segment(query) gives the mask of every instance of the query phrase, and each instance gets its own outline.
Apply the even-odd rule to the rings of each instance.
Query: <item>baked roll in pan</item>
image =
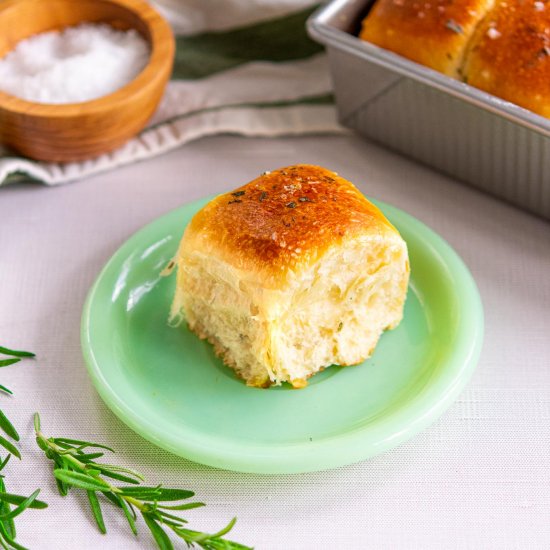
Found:
[[[360,38],[483,90],[546,117],[550,117],[550,5],[542,0],[508,0],[496,2],[489,0],[377,0],[362,23]]]

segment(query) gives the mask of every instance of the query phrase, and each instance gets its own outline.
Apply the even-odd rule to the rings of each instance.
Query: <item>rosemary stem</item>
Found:
[[[44,435],[41,431],[37,431],[37,438],[49,448],[58,453],[62,453],[63,457],[79,469],[91,469],[72,455],[64,452],[65,450],[54,442],[44,436]],[[126,495],[120,495],[121,491],[120,489],[103,479],[102,480],[105,484],[105,491],[116,493],[127,502],[131,504],[141,511],[146,511],[148,506],[136,498]]]
[[[143,502],[133,497],[132,497],[125,495],[118,495],[122,498],[128,503],[131,504],[141,511],[145,511],[146,507],[143,503]]]
[[[36,431],[37,439],[43,443],[52,450],[60,454],[79,469],[86,469],[86,465],[80,461],[72,455],[68,453],[64,453],[64,449],[63,449],[55,443],[49,439],[45,437],[41,431]]]

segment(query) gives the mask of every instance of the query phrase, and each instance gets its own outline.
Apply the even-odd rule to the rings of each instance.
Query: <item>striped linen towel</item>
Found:
[[[273,0],[210,0],[206,2],[175,0],[158,0],[160,9],[169,18],[176,32],[176,54],[173,74],[159,108],[146,128],[137,136],[117,150],[88,161],[62,164],[38,162],[17,156],[4,149],[0,149],[0,185],[25,181],[36,181],[51,185],[65,183],[166,152],[190,141],[205,136],[224,133],[263,137],[319,133],[334,133],[343,131],[337,122],[326,59],[321,47],[308,39],[304,23],[315,7],[303,1]],[[166,11],[168,2],[188,9]]]

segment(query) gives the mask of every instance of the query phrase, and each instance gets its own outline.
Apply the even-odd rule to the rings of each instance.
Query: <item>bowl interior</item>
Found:
[[[119,30],[136,29],[152,46],[152,37],[150,28],[142,18],[134,3],[123,0],[118,1],[104,0],[50,0],[46,2],[39,0],[25,0],[9,1],[0,7],[0,56],[4,56],[15,47],[18,42],[33,35],[54,30],[58,30],[85,22],[96,23],[106,23]]]
[[[0,90],[0,123],[3,114],[40,118],[60,117],[65,118],[80,116],[83,112],[91,114],[108,110],[126,108],[128,99],[138,96],[155,96],[155,100],[159,100],[159,90],[164,87],[170,75],[175,49],[175,42],[170,25],[144,0],[0,0],[0,58],[13,49],[17,43],[36,34],[62,29],[82,23],[105,23],[119,30],[133,29],[140,33],[150,46],[150,57],[144,69],[129,83],[109,94],[83,102],[55,104],[31,102]],[[3,132],[0,124],[0,140]]]

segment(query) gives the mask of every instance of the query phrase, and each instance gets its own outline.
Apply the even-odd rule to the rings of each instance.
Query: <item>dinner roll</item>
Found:
[[[377,0],[367,16],[363,21],[360,38],[401,55],[407,58],[453,77],[458,77],[463,57],[470,35],[493,4],[493,0]]]
[[[550,117],[550,5],[542,1],[532,0],[521,2],[517,0],[511,0],[498,3],[481,24],[472,38],[463,69],[464,80],[471,85],[526,108],[545,117]]]
[[[248,184],[214,199],[195,215],[185,230],[177,255],[177,284],[171,315],[174,321],[183,316],[191,330],[212,344],[217,354],[250,386],[264,387],[288,382],[295,387],[304,387],[309,376],[333,364],[350,365],[360,363],[371,355],[383,330],[396,327],[402,318],[409,275],[407,248],[403,239],[378,208],[368,201],[352,184],[331,171],[317,166],[296,165],[265,173]]]

